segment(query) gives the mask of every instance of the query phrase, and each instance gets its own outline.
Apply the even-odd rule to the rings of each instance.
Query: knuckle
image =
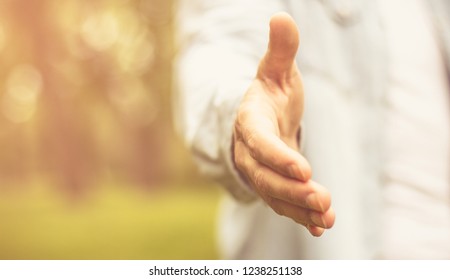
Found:
[[[234,131],[239,135],[244,135],[248,126],[249,114],[248,109],[244,106],[241,105],[238,110],[236,116],[234,123]]]
[[[297,189],[289,188],[288,188],[285,193],[286,200],[296,204],[298,203],[298,200],[296,191],[295,190]]]
[[[241,136],[242,132],[242,125],[240,121],[239,122],[239,117],[237,117],[234,123],[233,129],[233,133],[235,138],[239,138]]]
[[[241,105],[238,110],[237,113],[235,123],[237,125],[240,127],[245,125],[248,121],[249,117],[249,111],[247,107],[248,106],[245,106]]]
[[[266,180],[264,172],[260,169],[258,167],[253,173],[253,182],[255,185],[261,192],[266,193],[267,193],[267,187]]]
[[[257,153],[257,146],[258,148],[257,140],[254,134],[253,133],[249,133],[247,136],[246,143],[249,150],[250,155],[254,158],[256,157]]]
[[[257,135],[254,130],[254,127],[250,121],[250,115],[249,110],[245,107],[241,106],[236,118],[234,125],[234,132],[238,137],[242,139],[248,149],[251,156],[255,157],[258,151],[259,142]]]

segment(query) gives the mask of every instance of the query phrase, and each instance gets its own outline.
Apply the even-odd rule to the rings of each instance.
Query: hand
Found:
[[[321,236],[325,229],[332,227],[335,217],[331,204],[330,194],[325,188],[311,180],[311,169],[309,163],[298,151],[298,136],[303,110],[304,97],[303,86],[300,73],[295,63],[295,58],[299,43],[299,34],[295,23],[291,17],[285,13],[278,13],[271,18],[269,43],[267,51],[260,63],[255,79],[246,93],[239,107],[234,127],[234,163],[243,176],[248,180],[255,191],[276,213],[290,218],[306,227],[313,236]]]

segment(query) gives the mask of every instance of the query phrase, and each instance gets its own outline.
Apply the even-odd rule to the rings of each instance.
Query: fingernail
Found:
[[[308,195],[306,199],[306,203],[309,208],[323,212],[324,210],[324,208],[322,202],[316,193],[311,193],[313,194]]]
[[[316,226],[327,228],[326,222],[321,214],[316,212],[312,212],[310,216],[312,221],[314,222]]]
[[[291,164],[293,165],[290,165],[288,169],[290,174],[289,174],[292,178],[296,178],[297,180],[298,176],[298,171],[297,171],[298,169],[296,165],[295,164]]]

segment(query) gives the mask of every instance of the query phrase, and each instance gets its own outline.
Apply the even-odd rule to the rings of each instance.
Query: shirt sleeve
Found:
[[[176,34],[175,38],[177,51],[174,68],[175,85],[174,111],[177,130],[181,133],[187,146],[191,150],[201,172],[224,186],[238,201],[247,202],[256,199],[256,195],[240,176],[234,165],[232,158],[232,134],[236,111],[244,94],[255,76],[258,64],[267,46],[269,20],[272,14],[285,9],[282,1],[240,0],[179,0],[177,8],[175,30]]]

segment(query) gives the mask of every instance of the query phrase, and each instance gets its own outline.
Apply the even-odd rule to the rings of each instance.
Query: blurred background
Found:
[[[199,177],[182,142],[173,130],[171,106],[171,64],[174,53],[172,38],[175,0],[38,0],[1,0],[0,8],[0,259],[215,259],[217,255],[214,245],[215,212],[220,194],[220,189]]]

